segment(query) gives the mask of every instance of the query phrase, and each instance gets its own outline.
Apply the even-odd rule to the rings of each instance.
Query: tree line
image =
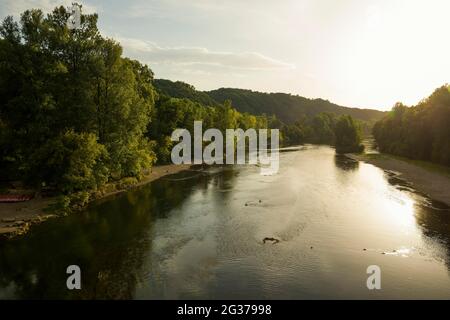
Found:
[[[266,119],[268,128],[280,129],[280,144],[284,146],[295,145],[307,143],[333,145],[340,152],[358,152],[362,150],[361,141],[363,133],[368,134],[374,122],[385,114],[382,111],[340,107],[324,100],[318,99],[311,99],[285,94],[270,94],[240,89],[224,88],[206,92],[196,90],[194,86],[180,81],[175,82],[164,79],[155,79],[154,84],[157,91],[160,95],[188,99],[197,103],[212,106],[220,106],[219,100],[225,103],[232,101],[234,107],[244,115],[253,114],[258,114],[262,119]],[[356,115],[355,120],[350,114]],[[327,113],[323,110],[332,110]],[[337,129],[338,122],[340,123]]]
[[[445,85],[435,90],[433,94],[416,105],[412,107],[408,107],[401,103],[397,103],[389,113],[381,120],[376,123],[373,128],[373,134],[377,145],[380,151],[413,159],[429,161],[440,164],[450,166],[450,86]]]
[[[298,95],[294,95],[283,93],[266,93],[249,90],[232,88],[222,88],[210,91],[198,91],[191,85],[178,81],[174,82],[166,79],[155,79],[154,83],[157,90],[172,97],[185,98],[205,104],[210,105],[217,105],[228,100],[233,101],[233,105],[239,112],[246,112],[257,115],[264,115],[275,116],[286,124],[291,124],[301,117],[306,116],[311,118],[320,113],[333,113],[337,115],[350,115],[355,119],[373,124],[384,116],[385,112],[377,110],[343,107],[323,99],[309,99]]]
[[[268,128],[268,118],[239,112],[231,106],[231,102],[209,106],[186,99],[180,99],[158,94],[153,85],[153,73],[148,66],[122,56],[122,48],[116,41],[101,36],[97,27],[98,15],[83,15],[80,29],[70,30],[65,26],[70,13],[63,7],[59,7],[46,16],[41,10],[27,10],[22,14],[19,23],[9,16],[0,25],[0,163],[2,180],[21,180],[32,186],[52,188],[66,194],[84,190],[96,190],[107,182],[129,177],[139,178],[155,163],[167,163],[170,159],[171,142],[170,137],[173,130],[177,128],[191,129],[195,120],[203,120],[205,128]]]
[[[286,125],[282,125],[281,129],[284,145],[291,145],[307,143],[331,145],[335,147],[337,153],[358,153],[363,151],[364,147],[361,143],[363,134],[362,130],[364,122],[354,120],[350,115],[342,115],[338,116],[333,113],[320,113],[312,117],[303,116],[301,119],[292,124]]]

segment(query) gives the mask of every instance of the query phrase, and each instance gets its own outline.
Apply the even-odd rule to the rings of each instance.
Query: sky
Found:
[[[398,100],[411,106],[430,95],[436,88],[450,82],[450,1],[446,0],[217,0],[132,0],[122,1],[78,0],[83,6],[83,13],[97,12],[99,16],[99,27],[103,35],[114,38],[122,44],[125,55],[148,64],[155,73],[155,77],[188,82],[201,91],[225,87],[241,88],[269,92],[282,92],[296,94],[311,98],[322,98],[346,106],[389,110]],[[17,16],[26,9],[39,8],[48,11],[57,5],[70,5],[73,0],[0,0],[0,18],[10,15]]]

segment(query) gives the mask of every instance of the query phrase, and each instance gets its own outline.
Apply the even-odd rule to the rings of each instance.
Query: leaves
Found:
[[[373,133],[380,151],[414,159],[430,161],[449,166],[450,164],[450,95],[449,86],[445,85],[438,89],[428,98],[423,100],[416,106],[410,108],[398,102],[386,117],[376,123],[373,129]]]
[[[156,96],[152,83],[153,73],[147,66],[122,57],[122,48],[115,41],[103,38],[97,30],[97,15],[82,15],[82,28],[72,31],[67,29],[66,22],[69,13],[62,6],[45,17],[41,10],[27,10],[21,15],[20,25],[10,17],[5,19],[0,28],[0,87],[1,165],[7,167],[8,172],[14,172],[14,178],[25,180],[36,186],[48,185],[63,193],[69,193],[98,188],[109,180],[130,176],[140,177],[142,171],[152,165],[155,157],[146,135]]]
[[[344,115],[339,117],[337,121],[335,131],[336,143],[336,151],[339,153],[348,153],[361,152],[365,149],[361,144],[361,139],[360,128],[356,123],[350,115]]]

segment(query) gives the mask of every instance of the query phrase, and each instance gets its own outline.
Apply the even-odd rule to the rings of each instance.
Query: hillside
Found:
[[[217,106],[218,102],[213,99],[206,93],[201,91],[197,91],[194,86],[180,81],[173,82],[173,81],[162,79],[154,79],[154,85],[158,92],[174,98],[186,98],[204,105],[211,106]]]
[[[292,123],[304,116],[312,116],[324,112],[331,112],[337,115],[347,114],[359,120],[368,121],[372,122],[381,119],[385,113],[377,110],[368,109],[350,108],[341,106],[322,99],[310,99],[296,95],[281,93],[265,93],[243,89],[227,88],[222,88],[210,91],[197,91],[193,86],[179,81],[173,82],[169,80],[157,79],[153,82],[159,92],[173,97],[182,98],[187,98],[200,103],[213,106],[222,103],[226,100],[231,100],[233,105],[238,111],[251,113],[257,115],[265,114],[270,115],[275,115],[281,120],[286,123]]]

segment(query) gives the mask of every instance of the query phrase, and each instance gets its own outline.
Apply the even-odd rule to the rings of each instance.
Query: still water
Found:
[[[139,189],[93,204],[83,213],[47,222],[33,228],[31,233],[19,239],[0,244],[0,298],[129,299],[238,299],[393,298],[450,298],[450,210],[418,194],[402,181],[374,166],[336,156],[333,149],[323,146],[307,146],[280,154],[280,172],[272,176],[261,176],[258,166],[215,167],[188,171],[163,178]],[[81,266],[82,291],[66,290],[66,267],[73,264]],[[381,269],[381,290],[368,291],[366,270],[369,265],[378,265]],[[265,237],[278,238],[280,243],[262,242]]]

